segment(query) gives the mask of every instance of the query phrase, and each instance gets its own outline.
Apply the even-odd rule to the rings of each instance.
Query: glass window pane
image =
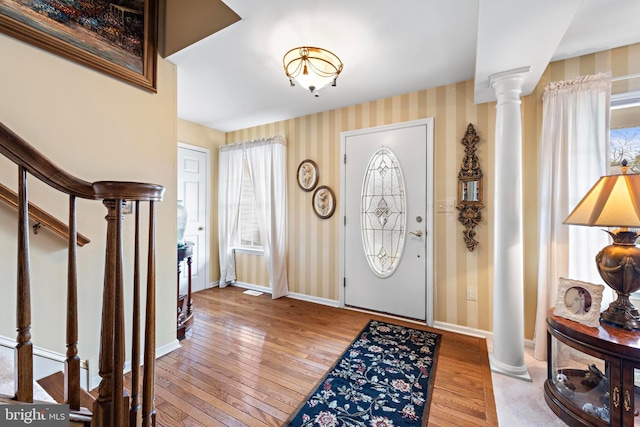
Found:
[[[375,274],[380,277],[388,277],[394,272],[401,258],[405,242],[406,212],[405,186],[400,165],[394,153],[387,148],[382,148],[374,153],[365,171],[361,195],[361,229],[364,252],[370,267]]]
[[[245,247],[258,248],[262,247],[258,225],[255,198],[247,164],[245,160],[241,192],[239,230],[238,234],[240,240],[239,245]]]

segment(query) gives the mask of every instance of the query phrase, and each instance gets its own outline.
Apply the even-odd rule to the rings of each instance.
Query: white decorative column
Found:
[[[522,151],[521,103],[520,97],[524,78],[529,68],[525,68],[491,76],[491,85],[497,97],[495,147],[494,239],[493,326],[493,348],[490,361],[492,371],[525,380],[532,381],[524,361],[524,289],[523,254]]]

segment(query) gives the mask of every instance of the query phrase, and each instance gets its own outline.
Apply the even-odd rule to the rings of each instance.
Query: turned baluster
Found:
[[[33,349],[31,339],[31,314],[29,248],[28,200],[27,191],[27,173],[25,167],[19,166],[18,187],[18,240],[17,315],[17,343],[15,351],[15,395],[17,400],[23,402],[33,402]]]
[[[66,336],[67,346],[65,365],[64,397],[71,410],[80,410],[80,359],[78,355],[78,326],[77,303],[77,232],[76,209],[76,197],[72,195],[69,198],[69,223],[68,252],[68,278],[67,289]]]
[[[154,385],[156,334],[155,328],[156,320],[156,290],[155,239],[156,217],[156,201],[149,201],[149,227],[148,250],[147,287],[145,327],[144,360],[144,368],[142,422],[143,427],[155,426],[154,389]]]
[[[124,421],[128,416],[125,405],[129,401],[124,399],[124,388],[123,373],[125,358],[125,342],[124,338],[125,334],[124,321],[124,289],[123,266],[123,245],[122,234],[123,214],[122,210],[124,201],[120,199],[113,201],[115,209],[116,249],[117,251],[115,261],[116,270],[115,283],[115,304],[114,317],[115,321],[114,328],[114,340],[113,363],[114,370],[113,383],[113,397],[114,395],[113,417],[116,426],[121,425],[125,425]]]
[[[132,351],[131,364],[132,368],[131,373],[131,391],[130,426],[135,426],[141,409],[140,398],[140,311],[141,307],[140,288],[140,264],[139,260],[140,232],[140,201],[135,201],[135,226],[134,249],[134,270],[133,293],[133,309],[132,332]]]
[[[98,427],[121,426],[123,421],[123,388],[122,371],[124,363],[124,351],[122,338],[124,327],[123,311],[121,306],[123,302],[122,287],[122,238],[121,234],[122,222],[122,200],[104,200],[103,204],[107,207],[107,237],[101,332],[101,341],[99,361],[99,374],[102,379],[98,388],[98,397],[94,405],[94,412]]]
[[[187,262],[188,286],[186,300],[187,298],[187,303],[186,307],[187,307],[186,317],[188,318],[193,315],[192,286],[192,279],[191,281],[192,273],[192,256],[187,257]]]

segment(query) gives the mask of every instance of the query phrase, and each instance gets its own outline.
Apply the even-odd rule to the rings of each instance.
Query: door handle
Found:
[[[201,227],[198,227],[198,231],[203,231],[205,228],[203,226],[199,226]]]
[[[416,236],[417,237],[422,237],[423,233],[422,230],[417,230],[415,231],[410,232],[407,234],[411,234]]]

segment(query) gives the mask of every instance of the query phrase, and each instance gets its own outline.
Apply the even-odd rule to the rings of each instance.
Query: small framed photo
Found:
[[[600,285],[561,277],[559,280],[556,303],[554,314],[577,322],[592,327],[599,327],[599,322],[604,285]]]
[[[314,192],[312,200],[313,204],[313,208],[315,212],[320,218],[324,219],[328,218],[332,216],[335,210],[336,204],[335,200],[335,196],[332,190],[327,186],[320,186]]]
[[[308,159],[301,162],[298,168],[297,173],[297,178],[299,186],[304,190],[308,192],[313,190],[318,183],[319,179],[319,173],[318,168],[315,162]]]

